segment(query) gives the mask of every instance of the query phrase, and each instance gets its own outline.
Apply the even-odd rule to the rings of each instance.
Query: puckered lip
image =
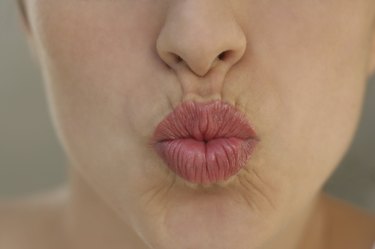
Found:
[[[259,140],[255,131],[250,123],[243,113],[228,103],[218,100],[205,103],[201,103],[193,101],[187,101],[178,106],[175,110],[162,120],[156,128],[152,140],[154,144],[179,139],[195,139],[195,140],[208,142],[215,139],[222,138],[236,138],[244,140]]]

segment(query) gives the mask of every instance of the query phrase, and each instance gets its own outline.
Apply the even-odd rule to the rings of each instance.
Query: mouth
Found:
[[[226,180],[235,175],[244,167],[252,154],[259,140],[254,130],[246,118],[244,114],[231,105],[220,101],[214,101],[207,103],[200,103],[189,101],[180,105],[159,124],[156,129],[153,137],[153,141],[154,148],[157,153],[164,161],[169,169],[188,182],[200,184],[210,184]]]

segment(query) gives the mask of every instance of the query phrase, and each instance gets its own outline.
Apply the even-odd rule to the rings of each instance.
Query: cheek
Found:
[[[285,200],[286,206],[296,207],[304,203],[315,194],[340,161],[348,147],[355,131],[361,110],[366,80],[366,64],[369,48],[370,21],[358,11],[358,16],[348,25],[344,18],[351,15],[347,13],[339,13],[334,18],[310,16],[306,13],[299,19],[295,15],[279,16],[277,22],[274,17],[286,12],[273,13],[271,8],[267,8],[267,13],[258,13],[264,18],[259,18],[257,24],[260,28],[255,30],[248,38],[249,44],[247,65],[243,65],[243,72],[250,69],[249,78],[243,81],[251,82],[242,90],[251,118],[255,120],[261,141],[259,148],[253,159],[253,165],[267,184],[266,189],[273,199]]]
[[[291,182],[294,194],[301,196],[301,191],[313,193],[321,185],[341,159],[351,140],[360,114],[366,79],[366,65],[368,46],[369,22],[363,18],[357,18],[354,25],[348,25],[342,21],[347,14],[339,13],[334,19],[322,16],[319,20],[305,12],[302,20],[295,15],[281,16],[276,28],[273,16],[264,13],[264,17],[258,24],[262,29],[253,34],[252,43],[254,68],[252,89],[247,91],[247,97],[256,101],[255,108],[251,108],[255,115],[261,134],[263,144],[260,153],[263,158],[262,167],[265,175],[274,174]],[[302,190],[294,186],[303,186],[308,187]],[[251,96],[255,91],[259,96]],[[272,8],[268,8],[268,12],[272,12]]]
[[[90,6],[94,9],[86,11],[77,3],[70,7],[56,1],[46,1],[39,11],[38,17],[34,20],[40,56],[46,80],[50,102],[59,135],[71,159],[97,178],[116,179],[123,176],[120,182],[133,182],[126,177],[136,179],[142,168],[131,167],[127,168],[123,165],[141,165],[145,168],[149,163],[145,158],[146,143],[160,114],[158,108],[166,109],[167,102],[154,107],[154,103],[167,98],[160,96],[166,92],[164,82],[169,77],[160,78],[161,72],[157,59],[153,52],[155,27],[139,19],[146,14],[130,12],[125,10],[124,6],[98,5],[106,1],[97,1]],[[119,170],[107,170],[115,168]],[[122,15],[117,14],[123,11]]]
[[[115,117],[129,126],[128,130],[134,129],[138,132],[144,132],[145,127],[139,121],[151,111],[145,107],[157,100],[153,97],[160,86],[153,81],[157,79],[159,74],[148,65],[156,64],[156,58],[153,54],[153,27],[138,17],[134,12],[134,6],[122,5],[118,2],[105,4],[102,0],[90,4],[89,10],[78,1],[71,6],[57,3],[47,3],[41,7],[36,22],[37,36],[41,60],[45,68],[44,72],[47,76],[53,100],[57,102],[54,106],[61,109],[62,114],[72,116],[65,120],[73,120],[99,127],[101,122],[111,122]],[[140,17],[146,14],[138,13]],[[133,8],[133,12],[128,11]],[[140,28],[144,32],[139,32]]]

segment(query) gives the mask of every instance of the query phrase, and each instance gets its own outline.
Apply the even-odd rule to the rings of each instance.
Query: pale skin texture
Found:
[[[64,188],[47,196],[2,205],[0,229],[0,239],[6,248],[75,248],[188,249],[317,249],[369,249],[375,238],[375,220],[372,215],[322,193],[321,188],[341,160],[351,142],[360,115],[367,79],[375,69],[375,0],[329,0],[325,1],[297,0],[262,1],[234,0],[28,0],[26,4],[25,31],[31,48],[43,74],[54,124],[69,159],[70,182]],[[222,100],[239,108],[251,121],[261,141],[244,169],[226,182],[205,187],[188,184],[170,172],[148,143],[157,124],[179,104],[187,100],[205,102],[214,99]]]

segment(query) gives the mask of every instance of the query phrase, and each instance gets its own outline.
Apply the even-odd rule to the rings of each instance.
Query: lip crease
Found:
[[[244,114],[231,105],[219,100],[203,103],[191,101],[187,101],[181,104],[163,120],[158,125],[155,130],[152,140],[153,147],[157,153],[164,161],[169,169],[188,182],[200,184],[209,184],[226,180],[232,176],[237,174],[246,164],[253,152],[259,140],[254,130],[246,118]]]

